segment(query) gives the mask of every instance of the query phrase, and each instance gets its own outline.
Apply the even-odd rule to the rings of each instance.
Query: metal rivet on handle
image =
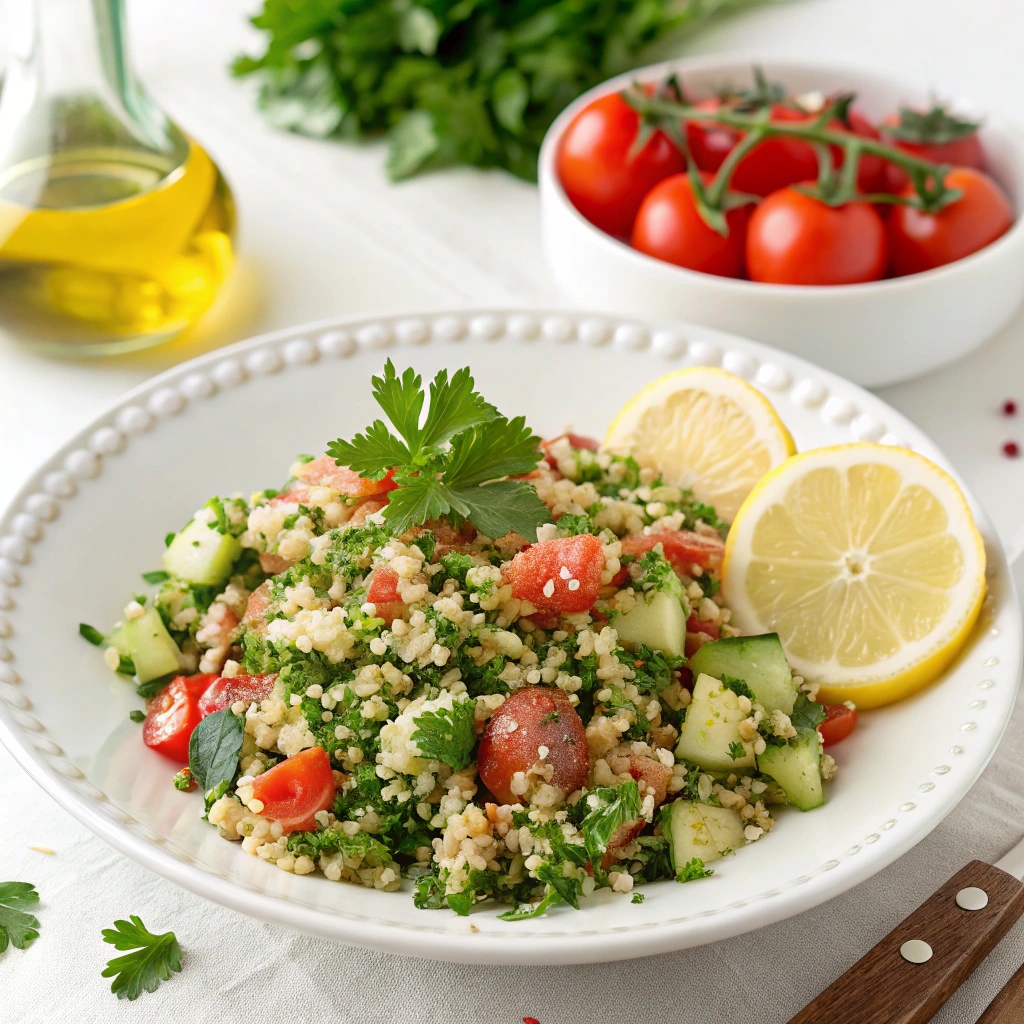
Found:
[[[989,901],[988,895],[983,889],[976,887],[966,887],[957,893],[955,899],[956,904],[961,908],[968,911],[977,911],[985,908]]]
[[[915,964],[922,964],[930,960],[933,955],[933,951],[930,945],[922,940],[912,939],[902,944],[900,948],[900,955],[909,962]]]

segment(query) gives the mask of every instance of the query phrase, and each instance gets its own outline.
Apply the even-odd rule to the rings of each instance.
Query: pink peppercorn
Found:
[[[1015,401],[1011,399],[1007,399],[1002,406],[1002,413],[1006,416],[1014,416],[1017,411],[1017,406]]]
[[[1020,454],[1020,448],[1017,442],[1011,440],[1004,443],[1002,450],[1005,456],[1012,458],[1017,458]]]

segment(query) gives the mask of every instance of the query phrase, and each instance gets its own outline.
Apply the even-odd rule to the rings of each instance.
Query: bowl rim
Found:
[[[982,268],[983,263],[1001,259],[1005,252],[1024,243],[1024,135],[998,115],[986,114],[980,131],[998,139],[1012,151],[1019,197],[1015,207],[1016,220],[1006,233],[978,251],[946,265],[911,275],[842,285],[799,285],[756,282],[743,278],[724,277],[692,270],[642,253],[624,240],[603,231],[587,220],[567,197],[554,166],[562,136],[575,116],[592,100],[616,91],[632,80],[656,79],[673,70],[678,73],[737,72],[756,66],[777,69],[784,74],[787,70],[874,80],[879,85],[912,95],[923,93],[923,89],[893,75],[847,65],[739,53],[671,59],[642,66],[606,80],[579,96],[560,113],[544,135],[538,161],[538,181],[542,198],[542,222],[550,217],[544,209],[547,201],[556,203],[580,229],[613,258],[628,260],[650,272],[677,275],[684,281],[735,296],[764,295],[809,302],[830,301],[841,295],[893,294],[927,287],[933,282],[938,286],[954,275]]]

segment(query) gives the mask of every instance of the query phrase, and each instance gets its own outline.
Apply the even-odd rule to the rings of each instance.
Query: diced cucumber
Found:
[[[669,839],[673,870],[677,873],[695,857],[707,864],[744,845],[744,824],[738,812],[731,809],[690,801],[681,800],[668,805],[663,812],[662,831]]]
[[[822,780],[820,772],[822,745],[817,733],[809,730],[801,733],[799,737],[783,745],[769,745],[758,758],[758,767],[761,772],[770,776],[782,787],[791,803],[804,812],[820,806],[824,803]]]
[[[123,622],[118,622],[114,629],[106,639],[106,646],[115,648],[121,655],[130,656],[128,644],[126,624]]]
[[[180,664],[178,647],[168,633],[156,608],[148,608],[142,616],[127,620],[124,626],[129,655],[134,663],[138,680],[141,684],[179,670]]]
[[[178,533],[163,554],[163,565],[167,571],[185,581],[198,584],[215,585],[225,581],[242,550],[240,541],[229,534],[222,534],[204,522],[193,520]]]
[[[620,641],[626,645],[643,644],[651,648],[673,656],[680,656],[684,654],[687,615],[678,598],[665,591],[653,592],[646,601],[640,596],[636,605],[628,612],[616,618],[614,625]]]
[[[710,771],[725,771],[754,766],[753,743],[740,741],[739,723],[749,716],[739,708],[737,694],[722,685],[719,680],[704,673],[696,677],[691,700],[675,751],[677,758],[684,759]],[[743,753],[736,758],[732,755],[740,749]]]
[[[777,634],[771,633],[758,636],[726,638],[704,644],[691,658],[689,664],[695,676],[699,673],[706,673],[716,678],[727,676],[743,680],[768,714],[778,709],[788,715],[792,714],[797,692],[784,650]]]

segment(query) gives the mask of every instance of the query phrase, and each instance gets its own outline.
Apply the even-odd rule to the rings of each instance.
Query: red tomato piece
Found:
[[[568,198],[580,213],[595,226],[615,236],[624,237],[629,235],[635,215],[646,193],[660,180],[685,168],[685,159],[663,132],[654,132],[640,151],[634,154],[632,149],[639,130],[639,114],[616,93],[600,97],[582,110],[569,125],[562,139],[557,157],[557,174]]]
[[[261,622],[271,602],[270,581],[265,581],[249,595],[242,621],[246,625],[251,627],[256,623]]]
[[[276,495],[268,500],[267,504],[272,505],[287,503],[303,504],[308,506],[310,499],[309,490],[293,485],[298,482],[294,481],[292,487]]]
[[[254,797],[263,802],[264,809],[261,813],[268,818],[279,822],[285,832],[314,830],[316,826],[314,815],[320,811],[330,809],[334,802],[336,786],[329,756],[323,748],[315,746],[294,755],[254,778],[252,785]]]
[[[198,706],[202,717],[227,708],[238,701],[243,701],[248,705],[253,702],[258,702],[270,696],[273,691],[277,678],[276,673],[257,675],[241,675],[233,677],[221,677],[214,679],[199,699]]]
[[[389,624],[396,618],[401,616],[406,608],[398,589],[399,577],[396,571],[387,565],[380,565],[373,572],[367,592],[367,601],[374,604],[376,608],[376,616],[385,620]]]
[[[571,613],[586,611],[593,606],[601,586],[601,576],[605,563],[602,542],[592,534],[556,539],[534,544],[517,554],[505,568],[506,580],[511,583],[513,597],[531,602],[538,610]]]
[[[385,493],[398,487],[393,480],[393,469],[382,479],[377,481],[364,478],[347,467],[339,466],[331,456],[323,455],[301,466],[296,474],[296,478],[308,484],[327,487],[343,495],[360,497]]]
[[[987,165],[986,156],[977,130],[963,132],[950,139],[947,132],[939,137],[940,141],[912,141],[894,138],[888,130],[900,124],[901,118],[897,112],[883,118],[881,129],[888,142],[905,153],[941,164],[946,164],[956,167],[969,167],[985,172]],[[897,193],[903,191],[909,184],[909,178],[902,169],[892,164],[886,164],[888,190]]]
[[[480,779],[501,804],[514,804],[522,799],[510,789],[515,772],[526,772],[541,759],[538,748],[548,748],[544,760],[553,770],[551,781],[568,795],[585,784],[589,771],[588,747],[585,729],[580,717],[564,692],[554,687],[534,686],[514,691],[490,718],[479,743],[477,765]]]
[[[885,223],[871,204],[858,201],[834,208],[793,188],[785,188],[767,197],[751,216],[747,235],[746,258],[748,273],[752,280],[767,283],[799,285],[835,285],[867,282],[880,279],[886,271],[887,251]]]
[[[899,276],[921,272],[954,262],[982,249],[1006,233],[1014,222],[1013,208],[1002,189],[990,176],[971,168],[956,168],[947,174],[945,182],[948,187],[962,189],[963,197],[935,213],[928,213],[909,206],[895,206],[887,220],[892,273]],[[913,189],[907,188],[902,195],[910,196]]]
[[[557,469],[557,460],[549,454],[551,446],[562,440],[568,440],[573,449],[584,449],[594,451],[598,450],[601,442],[587,436],[570,432],[541,442],[541,447],[545,454],[545,460],[551,468]]]
[[[632,247],[647,255],[695,271],[726,277],[738,277],[742,274],[746,225],[750,215],[750,207],[740,207],[726,213],[728,235],[722,236],[705,222],[698,211],[689,177],[684,172],[663,180],[647,194],[636,216],[631,239]]]
[[[192,733],[203,716],[199,706],[200,699],[215,677],[212,673],[194,676],[177,676],[158,694],[150,700],[142,730],[143,740],[146,745],[180,764],[187,763],[189,743]]]
[[[694,564],[705,570],[720,568],[725,546],[724,542],[716,535],[706,535],[684,530],[667,530],[656,533],[631,535],[622,539],[622,554],[638,557],[661,543],[666,558],[677,572],[691,576]]]
[[[643,784],[640,795],[644,795],[644,786],[646,791],[653,794],[655,806],[658,806],[666,799],[668,787],[674,771],[660,761],[646,755],[633,753],[629,758],[630,763],[629,772],[634,779]]]
[[[719,623],[706,620],[699,619],[695,614],[691,614],[686,625],[686,629],[688,633],[703,634],[714,640],[719,639],[720,633]]]
[[[855,728],[857,720],[857,711],[844,705],[823,705],[826,715],[825,720],[819,725],[818,730],[822,737],[823,746],[827,747],[839,742],[849,736]]]

